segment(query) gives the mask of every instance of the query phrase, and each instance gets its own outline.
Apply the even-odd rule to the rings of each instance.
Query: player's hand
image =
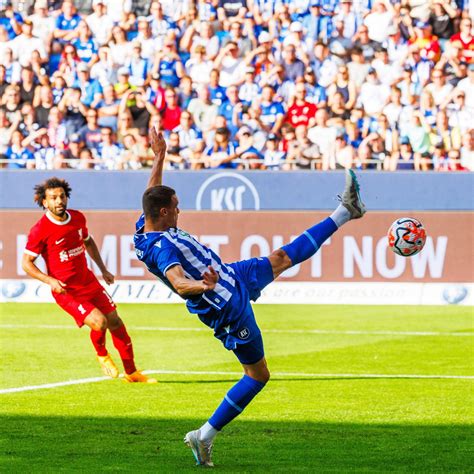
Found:
[[[164,159],[166,151],[166,143],[163,136],[161,132],[156,132],[158,131],[153,126],[150,131],[150,142],[151,148],[157,158]]]
[[[115,276],[107,270],[105,270],[102,274],[102,276],[107,285],[114,284]]]
[[[49,284],[53,293],[64,294],[66,293],[66,284],[59,280],[52,278],[51,279],[49,283]]]
[[[207,271],[202,274],[205,291],[213,290],[215,287],[219,278],[219,276],[212,266],[208,266],[209,271]]]

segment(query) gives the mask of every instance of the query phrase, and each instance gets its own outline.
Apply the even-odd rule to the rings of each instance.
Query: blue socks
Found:
[[[244,375],[242,379],[233,386],[228,392],[219,406],[209,420],[209,422],[215,429],[220,430],[242,412],[244,409],[251,401],[263,388],[265,384],[254,379],[246,375]]]
[[[326,240],[339,228],[334,221],[329,217],[307,230],[292,242],[282,247],[291,260],[292,264],[295,265],[300,263],[308,259],[316,253],[324,242]]]

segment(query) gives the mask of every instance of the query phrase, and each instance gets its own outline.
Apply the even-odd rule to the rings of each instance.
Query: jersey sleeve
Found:
[[[144,225],[145,223],[145,219],[144,214],[141,214],[135,225],[136,231],[140,230]]]
[[[153,254],[153,259],[156,266],[161,273],[165,276],[167,271],[174,266],[181,265],[179,258],[177,249],[173,245],[164,243],[163,244],[163,240],[158,242],[154,245],[152,250]]]
[[[37,257],[42,253],[45,247],[44,235],[41,231],[40,225],[35,225],[30,231],[24,251],[24,253],[32,256]]]
[[[82,235],[83,241],[85,241],[89,240],[90,236],[87,226],[86,218],[85,217],[81,212],[77,211],[76,210],[79,219],[78,224],[79,224]]]

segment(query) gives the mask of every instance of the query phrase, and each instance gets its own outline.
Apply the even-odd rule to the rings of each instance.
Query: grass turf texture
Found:
[[[413,379],[276,376],[239,418],[232,423],[216,438],[214,460],[219,472],[472,472],[472,379]],[[202,425],[238,377],[234,375],[160,375],[158,385],[130,385],[117,380],[0,395],[0,470],[4,472],[109,471],[140,472],[196,472],[191,453],[181,441],[185,433]],[[274,373],[472,375],[473,337],[357,334],[314,334],[304,330],[365,331],[411,331],[452,333],[473,331],[473,309],[460,307],[262,306],[254,307],[264,336],[269,367]],[[86,329],[75,329],[72,320],[52,304],[0,304],[1,343],[0,389],[100,376]],[[187,371],[240,371],[237,360],[217,342],[205,328],[180,305],[123,305],[119,309],[132,337],[139,366],[144,369]],[[108,347],[118,364],[120,360],[108,337]],[[61,325],[59,329],[39,329],[35,325]],[[142,327],[175,328],[168,331],[146,330]],[[276,331],[302,330],[291,334]],[[6,328],[9,324],[26,326]]]

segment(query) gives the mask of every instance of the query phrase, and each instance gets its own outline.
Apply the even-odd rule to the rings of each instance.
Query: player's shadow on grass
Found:
[[[423,425],[292,422],[254,422],[241,420],[229,425],[216,441],[214,458],[218,470],[222,472],[329,472],[342,473],[351,471],[378,472],[472,472],[472,458],[470,454],[472,427],[468,425]],[[190,419],[157,419],[141,418],[2,416],[0,420],[1,443],[0,448],[0,471],[5,472],[46,472],[71,471],[92,473],[116,471],[140,473],[145,472],[196,472],[191,454],[182,441],[183,435],[189,430],[197,427],[202,420]]]

